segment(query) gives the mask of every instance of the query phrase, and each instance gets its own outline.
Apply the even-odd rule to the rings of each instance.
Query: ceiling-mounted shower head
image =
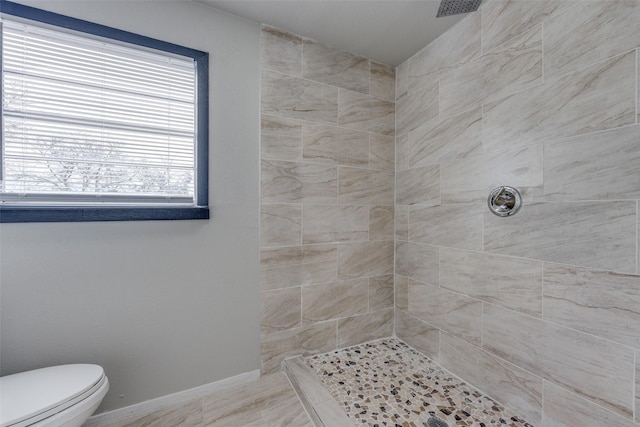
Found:
[[[482,0],[441,0],[438,12],[436,17],[441,17],[472,12],[477,10]]]

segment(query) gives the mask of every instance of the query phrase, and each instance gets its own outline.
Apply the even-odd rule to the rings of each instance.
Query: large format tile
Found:
[[[370,71],[369,94],[377,98],[378,98],[390,101],[395,101],[395,71],[394,67],[372,61],[370,61]]]
[[[261,203],[335,203],[337,199],[337,168],[333,166],[269,160],[261,160]]]
[[[276,246],[287,246],[296,245],[301,243],[302,207],[300,204],[261,204],[260,220],[261,247]]]
[[[395,273],[394,278],[394,287],[395,307],[400,310],[408,310],[408,288],[409,278]]]
[[[482,302],[464,295],[455,293],[439,287],[410,281],[408,290],[409,304],[408,313],[440,329],[477,345],[481,345],[482,337]]]
[[[131,411],[131,415],[116,421],[102,422],[104,421],[92,423],[90,419],[85,425],[99,425],[102,427],[168,427],[180,425],[186,427],[198,427],[202,426],[202,402],[200,398],[192,401],[184,403],[180,403],[168,406],[164,406],[150,413],[141,414],[136,411]]]
[[[461,66],[440,80],[439,106],[441,118],[448,117],[479,107],[488,102],[494,101],[542,82],[542,25],[532,30],[516,37],[499,48]]]
[[[409,73],[408,75],[409,67],[409,59],[396,67],[395,99],[396,101],[402,98],[408,94],[409,86]]]
[[[303,244],[338,242],[369,240],[369,207],[360,205],[323,205],[305,204],[303,208],[302,223],[303,223],[302,234]]]
[[[342,243],[338,245],[338,277],[342,279],[377,276],[389,274],[393,274],[394,245],[394,241],[374,241],[372,242],[350,243]]]
[[[297,399],[291,399],[289,402],[264,409],[262,413],[263,418],[267,427],[314,427],[314,425],[307,415],[299,400]]]
[[[373,241],[376,240],[394,240],[394,206],[369,206],[369,240]]]
[[[368,279],[369,283],[369,311],[374,311],[394,307],[394,275],[392,274],[375,277],[371,277]]]
[[[640,73],[637,72],[637,86],[636,84],[637,90],[637,106],[640,105]],[[640,69],[640,49],[636,49],[637,62],[637,66],[636,70]],[[637,108],[637,119],[636,123],[640,124],[640,108]]]
[[[338,203],[366,204],[371,205],[389,205],[393,204],[394,187],[394,174],[390,171],[385,171],[362,169],[346,167],[338,167]]]
[[[640,125],[635,125],[561,140],[544,145],[544,186],[545,200],[597,200],[640,199],[640,129]]]
[[[298,36],[288,33],[272,27],[263,26],[261,33],[261,50],[262,68],[268,69],[295,76],[301,76],[302,72],[302,56],[303,46],[302,39]]]
[[[485,301],[538,317],[542,317],[542,277],[543,263],[538,261],[493,255],[479,252],[471,252],[445,248],[440,248],[440,286]]]
[[[364,93],[368,93],[369,89],[369,61],[365,58],[341,51],[330,46],[310,40],[304,40],[303,55],[303,77],[312,80]]]
[[[521,145],[543,142],[553,139],[603,130],[635,123],[635,99],[632,89],[635,84],[635,51],[596,64],[577,72],[554,79],[546,79],[543,85],[523,91],[493,103],[485,104],[483,111],[483,144],[487,149],[500,149]]]
[[[439,115],[439,105],[438,101],[439,85],[435,83],[412,92],[396,102],[396,118],[396,135],[404,135],[433,119],[436,119]]]
[[[477,204],[466,204],[462,205],[441,205],[426,207],[410,206],[409,211],[409,240],[413,242],[472,250],[482,250],[482,227],[483,223],[482,210],[484,206]]]
[[[388,337],[393,336],[393,315],[394,311],[392,308],[372,312],[343,319],[338,320],[337,343],[337,347],[341,348],[365,342]]]
[[[299,246],[269,249],[262,249],[260,254],[261,258],[261,290],[267,290],[279,289],[309,284],[335,282],[337,275],[337,248],[335,244],[319,245]]]
[[[396,170],[402,170],[410,168],[410,155],[411,157],[410,148],[408,142],[409,138],[407,133],[396,137],[395,140],[395,158]]]
[[[545,53],[545,78],[552,78],[557,75],[578,70],[592,64],[636,48],[640,45],[640,2],[633,0],[622,0],[620,1],[587,1],[575,2],[570,13],[565,13],[552,17],[545,22],[545,35],[544,39]]]
[[[261,333],[266,333],[295,328],[301,326],[301,287],[296,287],[271,291],[261,292]]]
[[[440,343],[440,330],[405,312],[400,310],[395,310],[395,331],[397,336],[415,349],[433,359],[439,359]]]
[[[484,249],[489,252],[510,255],[628,273],[636,273],[636,248],[636,202],[618,201],[613,210],[611,204],[604,202],[552,202],[533,204],[525,204],[517,214],[508,218],[500,218],[487,211],[484,215]]]
[[[365,278],[312,286],[305,286],[302,290],[302,320],[305,325],[333,319],[348,317],[353,315],[367,312],[368,308],[368,279]]]
[[[604,271],[590,270],[573,266],[545,263],[544,272],[544,319],[557,323],[636,348],[640,348],[640,275],[627,275]]]
[[[635,388],[636,397],[635,395],[635,421],[640,423],[640,350],[636,350],[635,353],[636,366],[635,377],[636,381]]]
[[[439,165],[434,165],[430,166],[420,167],[398,171],[396,174],[396,203],[400,205],[404,205],[423,204],[432,205],[440,203],[440,169]]]
[[[264,159],[294,161],[300,161],[302,150],[302,121],[295,119],[281,117],[262,114],[261,119],[261,158]]]
[[[504,360],[485,352],[480,348],[442,332],[440,343],[440,362],[442,366],[479,388],[496,399],[502,404],[514,409],[533,425],[540,425],[542,416],[542,379]]]
[[[337,124],[338,112],[338,88],[304,79],[269,71],[263,71],[261,104],[263,113],[281,116],[331,124]]]
[[[365,167],[369,167],[369,135],[365,132],[356,131],[349,129],[319,124],[308,123],[304,123],[303,128],[303,158],[305,162],[338,165]]]
[[[357,130],[388,135],[393,135],[395,122],[395,108],[393,102],[383,100],[357,92],[344,89],[339,89],[338,123],[343,126]]]
[[[395,138],[392,136],[376,134],[371,133],[369,136],[369,167],[372,169],[389,170],[393,171],[395,168]]]
[[[408,235],[409,227],[408,229],[409,219],[409,206],[397,205],[395,207],[395,239],[402,241],[408,241]]]
[[[439,267],[439,259],[438,248],[433,246],[409,242],[396,241],[396,247],[395,270],[397,274],[425,283],[434,285],[438,285]]]
[[[630,417],[633,411],[631,399],[633,387],[633,349],[618,344],[509,310],[484,303],[483,330],[483,347],[490,352],[554,383],[581,395],[626,417]]]

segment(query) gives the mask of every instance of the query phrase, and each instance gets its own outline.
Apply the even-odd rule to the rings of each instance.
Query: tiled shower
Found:
[[[267,26],[262,30],[261,233],[261,353],[263,374],[278,370],[283,359],[296,354],[321,353],[394,334],[456,374],[526,417],[533,425],[598,425],[637,426],[640,422],[640,309],[639,242],[640,158],[639,89],[640,1],[517,1],[485,0],[483,6],[395,69]],[[492,216],[485,203],[490,191],[503,184],[518,188],[523,196],[523,208],[511,218]]]

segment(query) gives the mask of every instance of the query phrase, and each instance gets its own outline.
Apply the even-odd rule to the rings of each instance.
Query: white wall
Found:
[[[210,198],[213,216],[210,221],[7,224],[0,225],[0,270],[1,310],[0,373],[4,375],[48,365],[79,362],[102,364],[111,382],[111,389],[99,411],[113,409],[254,370],[259,368],[258,285],[259,26],[195,3],[154,1],[42,1],[26,0],[21,3],[202,50],[210,53],[210,155]]]

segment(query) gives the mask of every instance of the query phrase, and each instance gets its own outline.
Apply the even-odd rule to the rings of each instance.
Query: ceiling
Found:
[[[233,14],[261,23],[276,27],[389,65],[397,66],[441,34],[466,15],[458,15],[435,19],[440,2],[439,0],[198,0],[201,2]]]

